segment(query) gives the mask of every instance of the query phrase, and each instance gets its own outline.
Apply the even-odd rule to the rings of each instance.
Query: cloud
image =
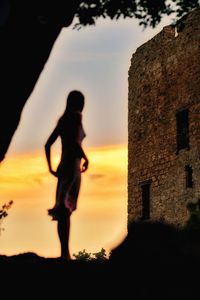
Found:
[[[31,179],[36,183],[41,186],[45,184],[46,176],[48,176],[48,172],[45,172],[41,173],[37,175],[34,176],[34,174]]]
[[[89,174],[88,177],[90,180],[97,180],[102,178],[106,176],[103,174]]]

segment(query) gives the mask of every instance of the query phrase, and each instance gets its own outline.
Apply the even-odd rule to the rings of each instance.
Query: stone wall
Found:
[[[171,25],[164,27],[162,31],[146,43],[139,47],[132,57],[129,73],[129,97],[128,122],[128,221],[140,219],[142,212],[142,197],[141,184],[150,179],[150,220],[162,220],[179,225],[183,225],[188,217],[187,203],[191,201],[195,202],[200,196],[200,21],[200,9],[196,9],[180,20],[177,28]],[[189,149],[183,149],[177,153],[177,143],[176,112],[187,107],[189,111]],[[189,164],[193,170],[193,188],[186,188],[185,167]]]

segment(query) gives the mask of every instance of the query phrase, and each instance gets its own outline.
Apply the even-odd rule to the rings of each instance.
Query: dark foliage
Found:
[[[186,224],[186,228],[188,229],[199,230],[200,232],[200,199],[198,199],[198,201],[194,203],[192,202],[188,203],[187,207],[190,213],[190,216]]]
[[[119,17],[128,18],[135,18],[139,19],[139,24],[145,26],[150,26],[154,27],[160,22],[163,15],[169,15],[175,13],[179,17],[188,12],[193,8],[199,5],[199,0],[173,0],[169,1],[163,0],[102,0],[84,0],[86,1],[81,1],[76,14],[79,20],[75,27],[79,28],[82,26],[94,24],[99,17],[108,17],[112,19],[118,19]]]
[[[2,226],[3,221],[8,215],[8,211],[12,205],[13,203],[12,199],[11,201],[10,201],[6,204],[4,204],[0,210],[0,235],[2,230],[3,232],[4,228]]]

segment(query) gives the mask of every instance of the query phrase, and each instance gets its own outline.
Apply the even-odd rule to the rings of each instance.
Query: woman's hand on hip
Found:
[[[82,174],[84,172],[88,169],[89,161],[87,160],[85,160],[82,166],[81,170]]]
[[[50,170],[49,170],[52,175],[56,177],[58,177],[58,175],[56,171]]]

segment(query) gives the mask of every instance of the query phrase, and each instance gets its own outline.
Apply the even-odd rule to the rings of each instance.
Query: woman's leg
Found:
[[[54,205],[53,208],[49,209],[48,208],[48,213],[52,218],[52,220],[57,220],[57,214],[58,210],[57,212],[59,206],[59,202],[58,201],[59,197],[57,196],[59,196],[60,186],[60,179],[58,179],[56,191],[56,200]]]
[[[61,246],[61,257],[65,258],[70,259],[69,246],[69,242],[70,224],[70,217],[71,213],[65,208],[64,211],[65,209],[64,213],[60,214],[59,218],[58,219],[58,225],[57,230],[58,228],[58,234]]]

